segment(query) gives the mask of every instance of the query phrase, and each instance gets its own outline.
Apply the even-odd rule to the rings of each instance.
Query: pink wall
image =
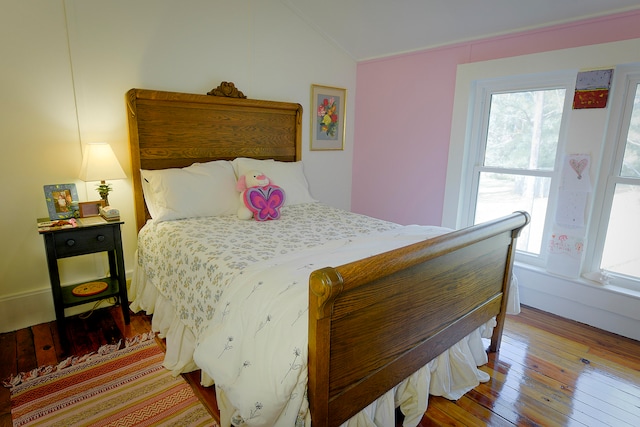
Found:
[[[459,64],[622,40],[640,38],[640,10],[559,26],[459,44],[381,59],[362,62],[357,65],[354,158],[353,162],[352,211],[405,224],[441,224],[454,94],[456,69]]]

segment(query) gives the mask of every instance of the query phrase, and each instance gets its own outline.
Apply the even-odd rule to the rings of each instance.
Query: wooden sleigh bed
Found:
[[[484,323],[497,317],[489,351],[498,351],[500,344],[517,237],[529,220],[528,213],[520,212],[493,221],[443,235],[343,265],[318,269],[309,277],[308,344],[308,398],[313,426],[338,426]],[[144,198],[140,171],[184,167],[197,162],[244,157],[292,162],[301,160],[302,108],[300,104],[148,90],[132,89],[126,95],[129,119],[130,141],[137,227],[141,229],[149,217]]]

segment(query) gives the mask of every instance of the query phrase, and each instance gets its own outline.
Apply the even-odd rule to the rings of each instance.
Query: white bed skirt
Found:
[[[496,322],[492,319],[449,349],[350,419],[344,426],[353,427],[389,426],[395,424],[395,409],[399,406],[405,416],[404,427],[417,426],[427,409],[429,394],[456,400],[481,383],[490,380],[490,376],[476,367],[487,364],[488,359],[483,338],[490,338]],[[163,365],[175,376],[199,369],[193,359],[197,339],[193,333],[176,315],[171,303],[146,279],[143,269],[138,268],[137,251],[135,257],[135,268],[129,292],[131,300],[130,309],[134,312],[143,311],[152,315],[152,329],[162,338],[166,339],[166,353]],[[221,390],[216,388],[217,401],[221,414],[222,427],[231,426],[234,411]],[[516,314],[520,312],[520,305],[517,281],[514,275],[510,290],[507,313]],[[203,373],[201,379],[202,386],[214,386],[213,380]],[[309,427],[311,421],[308,416],[305,424]]]

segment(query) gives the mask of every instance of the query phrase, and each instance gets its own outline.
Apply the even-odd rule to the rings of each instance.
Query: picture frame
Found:
[[[44,187],[45,199],[47,204],[50,220],[66,219],[71,218],[76,216],[78,209],[78,196],[75,184],[56,184],[52,185],[45,185]]]
[[[347,89],[341,88],[313,84],[311,87],[311,130],[310,151],[335,150],[344,150],[346,124],[346,107]]]
[[[83,202],[78,203],[79,218],[84,218],[98,216],[100,215],[100,208],[105,206],[104,200],[99,200],[95,201]]]

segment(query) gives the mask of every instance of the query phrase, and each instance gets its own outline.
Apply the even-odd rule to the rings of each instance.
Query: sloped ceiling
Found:
[[[357,61],[387,56],[472,40],[612,14],[640,8],[640,0],[321,0],[280,0],[318,32],[345,51]]]

